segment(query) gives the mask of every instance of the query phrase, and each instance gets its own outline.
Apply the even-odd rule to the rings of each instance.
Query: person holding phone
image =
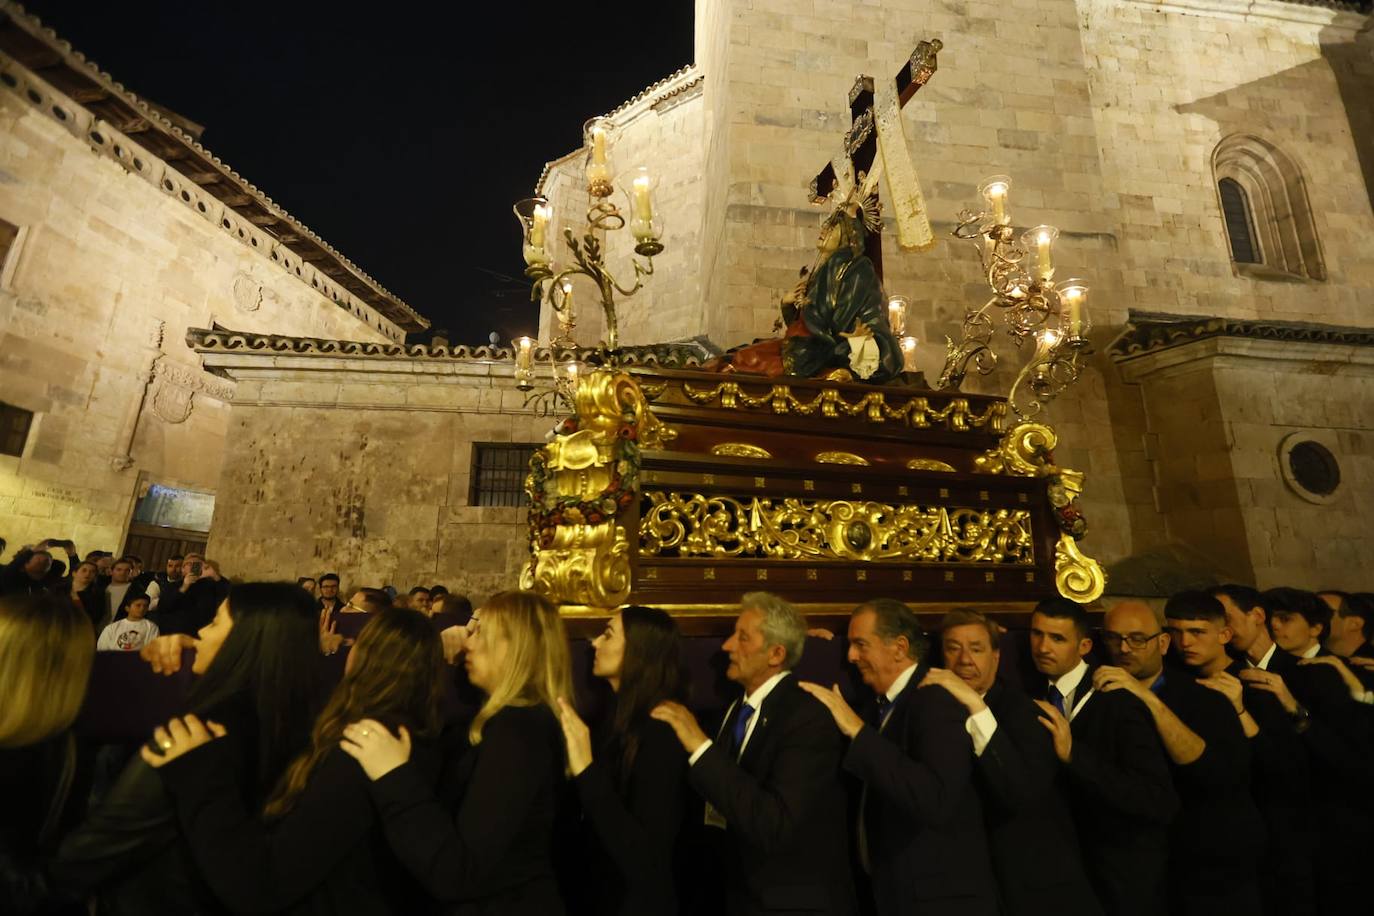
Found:
[[[162,634],[194,634],[212,620],[219,605],[227,595],[229,583],[220,576],[217,569],[199,553],[188,553],[183,560],[183,574],[179,588],[161,596],[154,620]]]

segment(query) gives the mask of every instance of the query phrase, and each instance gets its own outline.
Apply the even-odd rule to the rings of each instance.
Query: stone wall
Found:
[[[214,492],[218,485],[232,385],[205,373],[183,339],[187,326],[223,326],[267,332],[386,341],[398,329],[369,310],[346,311],[287,268],[249,240],[269,237],[250,226],[242,239],[134,170],[135,157],[143,171],[169,168],[105,125],[100,144],[81,142],[64,123],[16,92],[0,86],[0,218],[20,229],[0,272],[0,400],[36,414],[23,457],[0,456],[0,534],[14,547],[48,537],[71,536],[82,550],[120,550],[139,485],[153,482]],[[68,100],[64,111],[80,110]]]
[[[497,363],[440,358],[357,359],[304,356],[274,357],[267,366],[261,357],[207,354],[207,365],[222,367],[238,380],[208,551],[233,575],[248,578],[290,578],[337,570],[347,588],[393,584],[400,588],[439,582],[479,600],[515,585],[527,556],[526,509],[472,506],[469,500],[474,443],[542,443],[554,421],[522,409],[526,395],[514,388],[509,361]]]

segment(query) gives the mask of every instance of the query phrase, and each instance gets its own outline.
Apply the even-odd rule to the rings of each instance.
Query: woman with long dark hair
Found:
[[[565,779],[564,753],[554,708],[558,697],[570,695],[570,663],[565,633],[556,606],[532,592],[504,592],[492,598],[472,619],[464,661],[471,682],[485,694],[485,701],[468,729],[469,749],[442,780],[437,797],[411,758],[410,732],[402,726],[396,738],[384,724],[368,718],[345,727],[342,748],[363,765],[392,850],[426,890],[445,904],[445,911],[458,914],[558,916],[564,912],[553,865],[554,826]]]
[[[98,582],[98,569],[95,563],[88,560],[75,565],[67,581],[69,598],[89,618],[94,632],[99,635],[98,627],[104,612],[104,594]]]
[[[432,741],[440,733],[443,662],[440,641],[425,615],[408,609],[387,609],[372,615],[348,656],[345,675],[314,725],[309,747],[293,761],[263,810],[244,807],[226,742],[222,725],[193,716],[173,720],[154,734],[156,746],[142,749],[143,760],[160,770],[173,797],[196,864],[218,900],[234,913],[284,912],[369,914],[410,913],[425,906],[414,885],[386,849],[362,769],[338,747],[344,727],[350,722],[369,717],[391,728],[404,727],[417,738],[416,759],[431,785],[437,775],[438,753]]]
[[[9,790],[0,824],[0,913],[22,915],[50,905],[48,882],[39,864],[52,853],[69,799],[76,768],[76,745],[70,730],[84,700],[95,651],[90,622],[80,610],[58,596],[16,594],[0,598],[0,748],[0,784]]]
[[[627,914],[677,912],[673,875],[674,854],[687,803],[686,754],[670,726],[649,717],[650,710],[663,701],[685,702],[688,679],[682,660],[678,628],[668,613],[652,608],[630,605],[609,618],[605,630],[594,641],[593,675],[606,680],[615,694],[615,704],[593,752],[592,736],[566,697],[559,698],[560,714],[569,763],[596,846],[591,856],[592,879],[586,883],[596,890],[595,912]]]
[[[240,789],[245,807],[260,809],[290,762],[306,746],[315,714],[320,707],[317,607],[309,595],[295,585],[282,583],[248,583],[234,586],[210,622],[197,633],[192,671],[199,676],[188,696],[188,711],[225,725],[231,731],[225,750],[242,776]],[[99,807],[63,842],[52,872],[64,888],[99,895],[101,915],[214,912],[217,908],[189,860],[173,804],[155,770],[137,757],[130,762]]]

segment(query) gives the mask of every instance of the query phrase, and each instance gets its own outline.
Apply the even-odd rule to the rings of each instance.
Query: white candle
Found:
[[[551,215],[551,209],[545,205],[541,204],[534,206],[530,231],[530,243],[532,247],[540,250],[544,249],[546,228]]]
[[[908,372],[913,372],[918,371],[916,355],[917,339],[911,336],[905,336],[900,339],[900,346],[903,357],[903,371]]]
[[[907,300],[901,296],[892,296],[889,301],[889,325],[893,334],[899,336],[905,333],[907,313]]]
[[[593,143],[592,155],[594,163],[598,165],[605,165],[607,161],[606,148],[606,131],[601,125],[597,125],[592,128],[591,134]]]
[[[573,288],[571,281],[565,280],[562,285],[561,309],[559,311],[559,320],[566,327],[572,324],[575,319],[575,310]]]
[[[1037,336],[1037,342],[1036,359],[1041,358],[1048,354],[1060,341],[1060,335],[1058,331],[1051,329],[1044,329]]]
[[[987,194],[993,209],[993,216],[995,221],[1000,224],[1006,224],[1008,220],[1006,212],[1006,201],[1008,188],[1006,184],[998,182],[988,186]]]
[[[647,175],[640,175],[634,179],[632,184],[635,215],[637,219],[649,224],[653,218],[650,192],[651,181]]]
[[[534,341],[528,337],[520,337],[515,342],[517,346],[516,359],[517,370],[528,371],[532,369],[533,353],[532,349]]]
[[[1053,239],[1050,233],[1046,231],[1041,231],[1036,234],[1037,252],[1037,269],[1041,279],[1048,279],[1053,273],[1051,254],[1051,244]]]

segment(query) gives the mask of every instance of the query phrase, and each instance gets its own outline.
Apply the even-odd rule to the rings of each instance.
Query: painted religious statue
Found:
[[[861,199],[858,191],[836,207],[821,229],[816,262],[804,272],[795,289],[782,297],[780,319],[774,329],[784,331],[781,338],[761,340],[732,350],[707,366],[721,372],[816,377],[844,369],[855,379],[873,383],[884,383],[903,371],[901,348],[888,323],[886,300],[874,263],[864,253],[867,235],[880,229],[880,215],[875,195]]]

